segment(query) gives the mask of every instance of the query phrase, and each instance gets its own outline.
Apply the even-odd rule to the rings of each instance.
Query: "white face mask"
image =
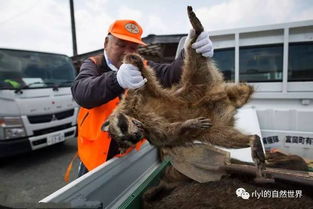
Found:
[[[107,64],[109,68],[113,71],[118,71],[118,68],[113,65],[111,61],[110,61],[108,57],[105,48],[104,50],[104,56]]]

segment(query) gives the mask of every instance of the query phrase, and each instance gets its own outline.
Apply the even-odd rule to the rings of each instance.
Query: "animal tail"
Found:
[[[187,8],[188,16],[192,26],[195,31],[196,37],[199,35],[200,35],[200,33],[204,31],[203,25],[202,25],[200,21],[195,14],[191,6],[188,6]]]

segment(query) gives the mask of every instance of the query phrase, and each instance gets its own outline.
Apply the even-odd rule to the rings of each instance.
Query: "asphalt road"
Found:
[[[0,160],[0,205],[11,207],[18,207],[19,205],[36,203],[40,200],[67,184],[63,179],[67,167],[77,150],[76,138],[67,140],[64,144],[59,144],[24,154]],[[78,163],[78,159],[76,159],[73,164],[70,181],[75,180],[77,173]]]

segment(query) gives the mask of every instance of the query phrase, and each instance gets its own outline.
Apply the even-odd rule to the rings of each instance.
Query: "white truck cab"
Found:
[[[75,136],[76,132],[76,118],[78,110],[78,106],[73,99],[71,93],[70,86],[75,77],[75,70],[69,57],[65,55],[39,52],[8,49],[0,49],[0,157],[6,157],[29,151],[39,149],[54,144],[58,143]]]

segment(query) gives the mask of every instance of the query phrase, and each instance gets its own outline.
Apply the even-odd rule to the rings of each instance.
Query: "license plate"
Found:
[[[47,139],[47,144],[50,145],[58,143],[65,140],[64,135],[63,133],[59,133],[57,134],[48,136]]]

